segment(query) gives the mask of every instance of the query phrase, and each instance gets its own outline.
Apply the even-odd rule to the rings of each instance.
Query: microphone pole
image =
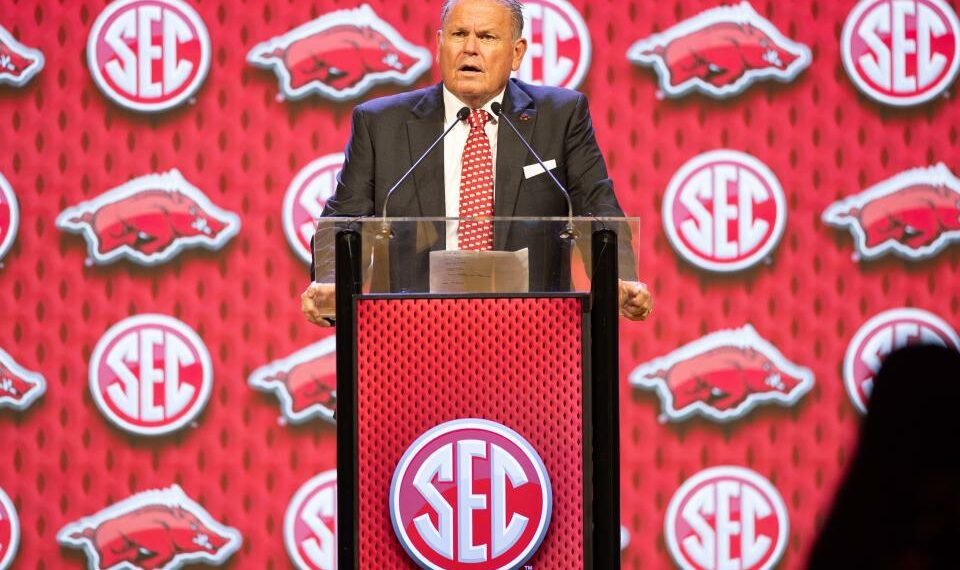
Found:
[[[466,120],[470,116],[470,111],[468,107],[464,106],[456,113],[456,119],[422,154],[397,181],[387,192],[382,210],[382,220],[381,235],[385,234],[389,236],[389,231],[386,220],[387,216],[387,206],[390,198],[397,189],[410,175],[417,167],[431,152],[448,134],[456,125]]]
[[[503,119],[527,149],[535,158],[539,164],[561,192],[566,200],[568,208],[567,222],[567,226],[561,237],[569,239],[578,237],[573,225],[573,214],[572,201],[568,191],[545,165],[543,161],[539,155],[522,135],[515,126],[503,112],[502,104],[498,102],[494,102],[491,106],[491,109],[496,116]]]

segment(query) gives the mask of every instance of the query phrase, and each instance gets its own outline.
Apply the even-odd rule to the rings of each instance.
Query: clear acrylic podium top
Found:
[[[335,242],[337,233],[346,230],[356,232],[360,237],[362,293],[508,294],[537,293],[589,292],[593,266],[591,262],[595,232],[609,230],[617,234],[619,278],[636,281],[638,218],[564,217],[521,217],[472,220],[453,218],[344,218],[326,217],[317,220],[313,243],[314,259],[314,282],[335,283]],[[457,246],[459,232],[474,227],[488,225],[493,231],[493,249],[489,251],[461,251]]]

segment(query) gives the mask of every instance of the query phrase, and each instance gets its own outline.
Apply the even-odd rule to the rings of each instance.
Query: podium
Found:
[[[336,283],[337,391],[338,569],[408,568],[480,569],[519,568],[608,569],[620,567],[618,336],[618,278],[634,279],[636,218],[495,218],[487,221],[441,218],[321,218],[314,234],[314,281]],[[494,252],[456,252],[457,231],[471,224],[490,224],[494,237]]]

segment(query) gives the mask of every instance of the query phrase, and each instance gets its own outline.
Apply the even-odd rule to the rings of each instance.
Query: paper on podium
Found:
[[[529,271],[528,250],[524,248],[515,252],[444,250],[430,252],[430,293],[525,293],[529,291]]]

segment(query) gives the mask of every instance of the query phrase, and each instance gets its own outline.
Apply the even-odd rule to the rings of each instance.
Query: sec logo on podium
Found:
[[[404,453],[394,473],[389,496],[391,521],[397,537],[410,557],[425,568],[442,569],[498,570],[519,567],[537,551],[548,530],[552,509],[552,489],[544,463],[532,446],[520,435],[504,425],[481,419],[459,419],[440,424],[421,435]]]

